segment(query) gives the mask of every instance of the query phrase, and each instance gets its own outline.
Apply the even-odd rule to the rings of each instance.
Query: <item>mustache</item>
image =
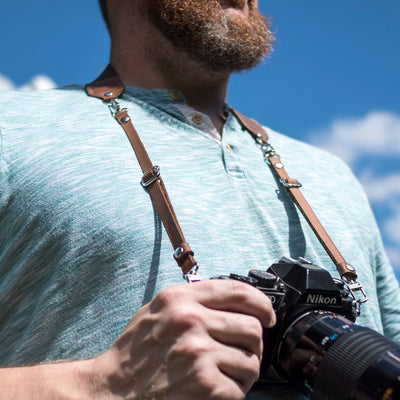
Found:
[[[237,8],[241,8],[245,7],[248,2],[248,0],[221,0],[220,3],[223,9],[224,8],[232,7]]]

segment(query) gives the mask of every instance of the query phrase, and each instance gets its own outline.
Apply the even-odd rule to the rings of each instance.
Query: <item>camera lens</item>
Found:
[[[354,324],[343,317],[329,312],[313,311],[301,316],[291,323],[280,344],[279,353],[279,364],[291,379],[304,379],[313,389],[313,399],[322,400],[351,399],[358,400],[400,400],[400,346],[374,331]]]

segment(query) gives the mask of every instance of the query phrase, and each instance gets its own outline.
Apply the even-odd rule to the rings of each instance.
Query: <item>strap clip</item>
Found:
[[[368,301],[368,297],[365,292],[362,284],[355,280],[349,280],[344,277],[342,277],[342,279],[345,283],[353,299],[353,304],[355,304],[357,315],[358,317],[360,314],[360,305]]]
[[[141,180],[141,185],[144,187],[148,187],[158,179],[160,175],[160,167],[156,165],[157,166],[154,166],[143,174],[143,176]]]
[[[198,263],[196,263],[192,269],[186,274],[183,274],[183,278],[189,283],[199,282],[202,281],[202,277],[201,276],[197,274],[199,267]]]
[[[108,106],[112,116],[115,118],[117,114],[119,114],[127,109],[125,108],[121,108],[121,106],[117,97],[113,98],[110,99],[110,100],[106,102],[107,106]]]

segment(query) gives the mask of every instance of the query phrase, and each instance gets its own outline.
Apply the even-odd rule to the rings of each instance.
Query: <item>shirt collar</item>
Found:
[[[216,139],[215,134],[219,135],[208,116],[202,114],[207,122],[206,124],[200,124],[192,123],[190,119],[193,114],[189,112],[189,108],[183,95],[178,89],[171,90],[167,89],[147,89],[136,87],[126,86],[123,96],[128,100],[138,101],[144,103],[153,107],[174,117],[199,129]],[[229,107],[226,103],[223,111],[226,116],[229,112]],[[194,113],[201,114],[194,109],[192,109]],[[211,124],[211,127],[207,126]],[[211,132],[207,132],[208,129]]]

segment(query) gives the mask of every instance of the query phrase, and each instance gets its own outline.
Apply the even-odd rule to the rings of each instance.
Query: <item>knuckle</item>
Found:
[[[193,305],[189,306],[185,305],[177,305],[170,308],[169,313],[169,323],[175,328],[183,331],[193,329],[202,325],[203,321],[201,316],[199,312],[196,312],[196,307]]]
[[[253,354],[249,359],[248,368],[251,375],[253,381],[257,380],[260,372],[260,368],[261,364],[260,360],[257,355]]]
[[[180,286],[173,286],[166,288],[159,292],[154,299],[153,302],[156,306],[160,308],[164,308],[169,306],[174,303],[180,298],[182,294],[182,290]]]
[[[192,377],[194,386],[196,387],[196,393],[201,396],[202,399],[223,400],[243,400],[245,397],[245,393],[249,390],[255,379],[250,382],[247,386],[247,388],[241,384],[235,383],[234,379],[223,375],[220,370],[211,365],[203,359],[197,363]]]
[[[242,363],[243,369],[243,374],[241,383],[247,392],[257,380],[259,378],[260,372],[261,362],[259,358],[254,354],[247,354],[246,361]]]
[[[260,321],[256,318],[250,318],[247,323],[247,327],[250,335],[255,339],[253,340],[262,340],[263,331],[263,327]]]
[[[212,370],[208,368],[201,368],[203,369],[198,369],[195,375],[195,380],[197,385],[205,395],[209,396],[210,398],[214,398],[214,394],[218,388],[218,380],[216,374],[212,372]]]
[[[193,335],[188,335],[180,338],[180,339],[174,348],[174,354],[176,357],[188,359],[192,360],[194,364],[196,359],[201,359],[205,354],[209,352],[210,346],[204,338],[198,336],[194,337]]]
[[[246,302],[248,301],[250,296],[249,291],[251,287],[248,284],[233,280],[231,281],[230,281],[232,296],[239,302]]]

